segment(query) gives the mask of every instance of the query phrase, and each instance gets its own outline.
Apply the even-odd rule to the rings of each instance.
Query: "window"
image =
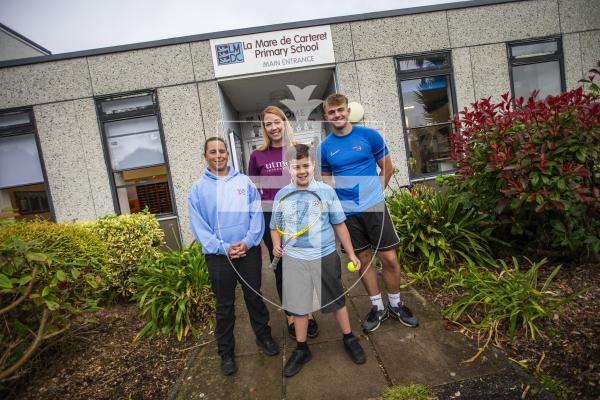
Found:
[[[38,216],[50,219],[51,213],[46,184],[45,174],[41,160],[32,110],[28,109],[0,112],[0,210],[7,208],[16,209],[20,218]]]
[[[412,179],[421,179],[454,170],[454,164],[450,158],[451,154],[450,139],[452,126],[450,122],[450,117],[454,112],[450,57],[448,53],[435,54],[411,57],[397,59],[397,70],[400,94],[403,111],[403,125],[407,142],[409,170]]]
[[[562,47],[560,39],[547,39],[542,41],[509,43],[508,48],[510,65],[511,85],[513,96],[516,100],[520,97],[527,99],[534,90],[539,90],[538,98],[543,99],[549,95],[555,95],[559,94],[565,90],[562,55]]]
[[[154,92],[124,96],[97,99],[97,108],[102,124],[102,129],[109,168],[110,177],[114,187],[116,209],[122,214],[140,212],[147,208],[151,213],[156,214],[162,227],[169,227],[165,231],[165,237],[168,247],[177,248],[180,241],[171,183],[165,154],[157,101]]]

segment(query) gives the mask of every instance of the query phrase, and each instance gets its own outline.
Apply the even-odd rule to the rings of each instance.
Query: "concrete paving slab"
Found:
[[[282,377],[282,360],[281,356],[271,357],[260,354],[236,357],[238,372],[231,376],[223,376],[220,371],[220,359],[212,357],[203,357],[202,353],[198,355],[197,360],[182,378],[181,387],[173,399],[182,400],[193,400],[200,399],[204,400],[221,399],[233,400],[242,399],[282,399],[283,382]]]
[[[342,338],[342,334],[336,319],[333,313],[324,314],[319,312],[313,313],[319,325],[320,331],[318,336],[313,339],[308,338],[308,343],[312,345],[313,344],[339,340]],[[361,334],[362,330],[359,319],[356,316],[349,308],[351,328],[353,333],[357,336]],[[353,307],[352,306],[347,300],[347,306]]]
[[[362,333],[360,322],[370,308],[370,301],[359,282],[346,298],[353,331],[359,337],[367,355],[367,363],[359,366],[352,363],[343,348],[339,328],[332,314],[316,313],[321,329],[318,338],[308,340],[314,358],[297,376],[285,379],[282,375],[282,369],[296,344],[287,334],[285,315],[281,309],[268,303],[273,333],[281,348],[281,354],[272,358],[261,353],[256,345],[243,300],[242,291],[238,289],[236,301],[236,359],[239,369],[238,373],[230,377],[222,376],[215,342],[207,344],[191,359],[178,384],[173,398],[178,399],[335,399],[359,399],[378,398],[389,384],[423,383],[430,387],[465,382],[484,376],[493,376],[510,367],[509,362],[498,352],[488,348],[472,365],[462,362],[477,352],[476,345],[461,334],[447,330],[441,311],[411,288],[401,290],[401,297],[419,318],[421,324],[416,328],[409,328],[394,320],[388,320],[375,332],[367,336]],[[268,267],[268,260],[263,259],[263,294],[278,303],[273,272]],[[342,279],[356,279],[356,275],[345,271]]]
[[[367,355],[367,362],[361,365],[357,365],[353,363],[343,349],[342,340],[328,342],[309,345],[313,358],[296,376],[285,379],[285,391],[287,400],[307,399],[366,399],[380,396],[387,385],[387,383],[369,343],[365,340],[360,340]],[[290,357],[291,350],[285,356]]]
[[[393,318],[385,322],[381,328],[369,335],[390,378],[394,384],[420,383],[435,386],[469,378],[487,375],[499,372],[507,366],[506,358],[498,358],[498,353],[487,349],[472,365],[463,362],[474,355],[478,350],[476,345],[463,335],[446,329],[446,324],[439,309],[426,301],[413,288],[402,292],[403,299],[420,319],[420,326],[415,328],[406,327]]]

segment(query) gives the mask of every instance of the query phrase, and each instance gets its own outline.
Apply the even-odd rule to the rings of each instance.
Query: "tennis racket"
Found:
[[[275,228],[282,238],[287,235],[287,238],[282,241],[282,250],[291,240],[304,234],[319,221],[323,211],[323,205],[321,199],[316,193],[306,190],[296,190],[285,195],[281,198],[274,212],[274,224]],[[275,269],[281,257],[275,257],[271,264],[271,268]]]

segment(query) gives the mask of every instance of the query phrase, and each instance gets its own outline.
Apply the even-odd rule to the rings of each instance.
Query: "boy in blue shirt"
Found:
[[[349,234],[344,222],[346,218],[335,192],[331,187],[314,179],[315,161],[309,147],[303,144],[297,144],[289,147],[286,156],[289,171],[293,181],[280,190],[275,197],[273,207],[273,216],[270,224],[274,256],[283,258],[283,304],[285,309],[295,316],[295,327],[297,346],[284,367],[284,376],[289,377],[298,373],[304,364],[311,360],[312,356],[307,344],[308,314],[312,311],[313,293],[316,290],[322,312],[333,312],[343,334],[343,345],[353,362],[361,364],[367,360],[359,340],[352,333],[341,280],[340,259],[336,249],[335,235],[344,246],[351,261],[359,266],[360,262],[354,253]],[[281,238],[275,227],[275,215],[280,200],[287,194],[297,190],[313,191],[320,197],[323,210],[319,220],[303,235],[289,242],[284,251],[281,246]]]

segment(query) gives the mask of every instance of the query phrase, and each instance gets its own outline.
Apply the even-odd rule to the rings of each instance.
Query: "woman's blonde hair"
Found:
[[[283,147],[286,147],[295,143],[294,135],[292,127],[288,119],[283,111],[279,107],[273,106],[268,106],[262,111],[261,116],[261,126],[260,130],[262,135],[263,140],[263,144],[256,149],[262,151],[267,151],[271,144],[271,142],[266,132],[264,119],[266,114],[272,114],[276,116],[281,119],[283,126],[282,138],[283,140]]]

